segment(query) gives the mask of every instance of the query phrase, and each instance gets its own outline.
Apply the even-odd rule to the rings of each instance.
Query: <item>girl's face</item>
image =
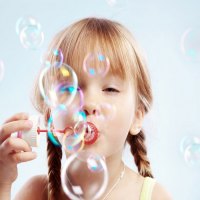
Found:
[[[107,157],[116,153],[123,149],[126,138],[134,120],[135,106],[135,95],[133,87],[130,81],[126,80],[123,80],[117,76],[111,75],[113,74],[108,74],[104,77],[90,77],[83,73],[81,77],[79,77],[79,86],[82,90],[84,95],[84,101],[83,110],[85,111],[87,118],[87,122],[92,122],[97,128],[99,132],[99,137],[95,143],[91,145],[85,145],[84,149],[87,150],[98,153],[103,156]]]

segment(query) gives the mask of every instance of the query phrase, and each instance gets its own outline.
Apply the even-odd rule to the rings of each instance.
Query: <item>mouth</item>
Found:
[[[99,136],[99,132],[97,128],[93,123],[89,122],[87,122],[88,126],[86,129],[86,132],[84,136],[84,142],[86,145],[90,145],[95,143]]]

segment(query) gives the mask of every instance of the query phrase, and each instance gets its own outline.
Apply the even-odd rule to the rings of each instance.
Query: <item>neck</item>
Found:
[[[121,174],[124,169],[124,165],[122,159],[121,161],[122,156],[122,152],[119,152],[111,156],[106,159],[107,168],[108,168],[109,179],[108,184],[106,190],[103,195],[103,199],[107,199],[107,195],[112,194],[110,193],[114,191],[110,191],[113,190],[113,186],[119,181],[119,178]]]
[[[108,188],[109,188],[110,184],[112,187],[112,185],[118,178],[123,168],[123,163],[121,159],[122,155],[122,152],[119,152],[115,154],[107,158],[106,157],[106,162],[108,170],[109,177]]]

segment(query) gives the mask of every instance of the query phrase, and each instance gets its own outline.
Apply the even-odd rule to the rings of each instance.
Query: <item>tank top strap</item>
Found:
[[[152,178],[148,177],[145,177],[144,180],[142,187],[141,193],[140,196],[140,200],[151,200],[151,199],[153,188],[155,184],[156,180]]]

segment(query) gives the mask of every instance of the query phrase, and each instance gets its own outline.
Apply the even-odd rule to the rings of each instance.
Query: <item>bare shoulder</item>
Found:
[[[152,200],[161,200],[159,199],[166,200],[173,200],[171,196],[166,190],[160,183],[156,182],[152,192]]]
[[[33,200],[37,199],[38,200],[42,200],[47,199],[47,176],[45,175],[36,175],[38,176],[34,176],[27,181],[19,191],[16,195],[14,199],[15,200]]]

